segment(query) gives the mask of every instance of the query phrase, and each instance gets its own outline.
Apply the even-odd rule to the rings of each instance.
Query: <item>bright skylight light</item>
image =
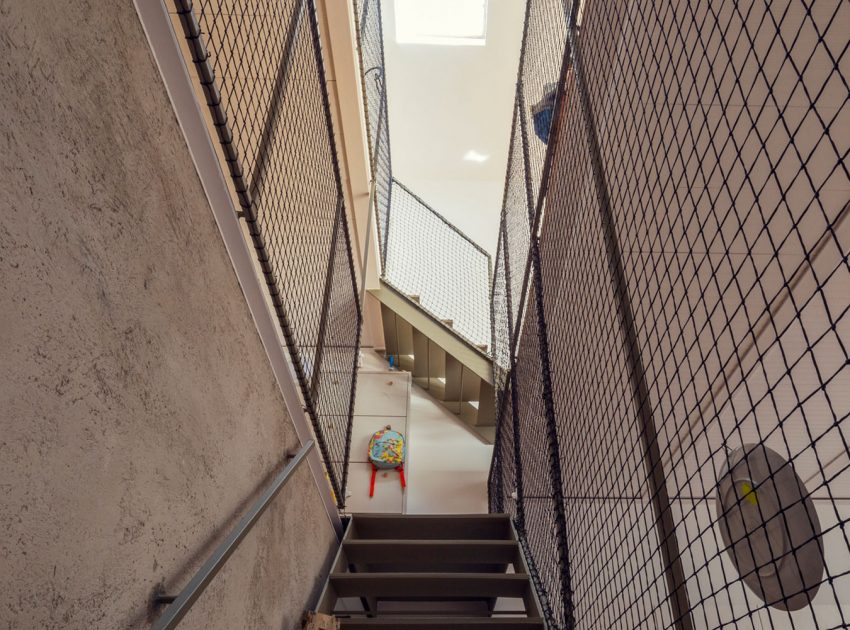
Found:
[[[486,42],[487,14],[487,0],[395,0],[396,42],[402,44],[456,45],[467,46],[483,46]]]
[[[479,163],[483,163],[489,159],[489,155],[477,152],[473,149],[468,151],[463,158],[466,161],[470,161]]]

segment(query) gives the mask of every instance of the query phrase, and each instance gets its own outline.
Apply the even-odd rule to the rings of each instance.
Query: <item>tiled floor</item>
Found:
[[[405,417],[407,413],[408,399],[408,387],[410,380],[410,374],[405,372],[396,372],[386,371],[386,366],[382,372],[367,371],[362,368],[358,375],[357,390],[354,412],[354,416],[389,417]]]
[[[411,393],[409,428],[409,477],[410,481],[407,502],[407,513],[474,513],[487,512],[487,479],[493,447],[484,443],[457,417],[417,386],[413,386]]]
[[[367,512],[400,513],[404,512],[404,497],[397,472],[392,470],[379,472],[376,478],[374,497],[369,498],[369,486],[371,475],[371,467],[367,457],[369,441],[373,433],[387,426],[408,436],[408,412],[410,396],[410,373],[390,371],[380,357],[364,349],[358,380],[353,423],[348,485],[347,509],[349,513]]]
[[[349,513],[368,512],[401,513],[474,513],[487,511],[486,483],[493,447],[485,444],[454,415],[420,388],[411,384],[409,373],[388,370],[384,359],[372,351],[364,349],[358,379],[349,473],[347,509]],[[407,437],[407,456],[406,467],[407,489],[403,494],[396,471],[381,471],[377,475],[374,497],[369,499],[368,492],[371,469],[366,456],[369,439],[373,433],[388,425]]]

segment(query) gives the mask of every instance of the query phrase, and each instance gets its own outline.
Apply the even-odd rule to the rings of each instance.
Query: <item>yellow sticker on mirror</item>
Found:
[[[756,492],[750,484],[746,482],[742,482],[741,487],[742,499],[747,500],[750,504],[755,506],[758,505],[757,494]]]

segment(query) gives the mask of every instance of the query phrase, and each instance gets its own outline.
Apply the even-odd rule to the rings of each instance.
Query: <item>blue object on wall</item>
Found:
[[[548,138],[553,118],[557,91],[557,83],[550,83],[545,85],[545,92],[541,99],[532,109],[533,122],[535,133],[544,143],[548,144]]]

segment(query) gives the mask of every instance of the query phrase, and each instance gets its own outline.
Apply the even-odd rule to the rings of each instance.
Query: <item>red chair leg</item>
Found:
[[[369,494],[370,498],[374,496],[374,491],[377,469],[373,463],[372,465],[372,471],[370,485],[370,490]]]

